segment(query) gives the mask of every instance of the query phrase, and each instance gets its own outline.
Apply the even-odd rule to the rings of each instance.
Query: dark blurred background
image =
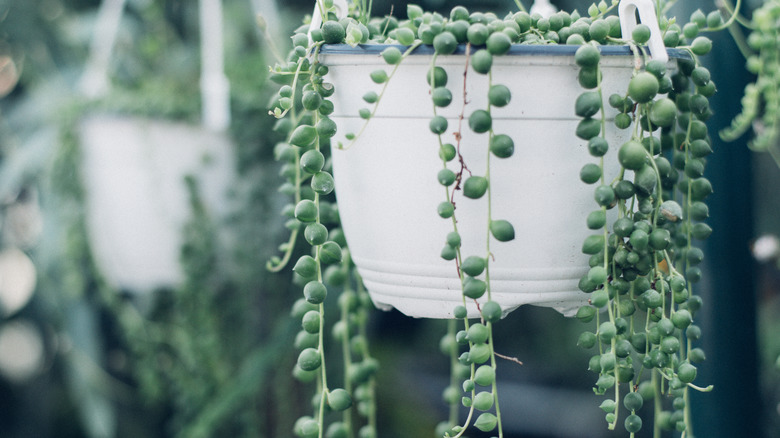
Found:
[[[288,316],[291,303],[301,295],[289,272],[271,274],[263,267],[287,236],[279,211],[286,201],[276,190],[280,180],[272,149],[279,140],[266,109],[277,87],[266,79],[274,45],[286,52],[290,33],[313,8],[312,0],[227,0],[223,1],[224,74],[230,84],[228,129],[205,126],[201,60],[204,55],[198,2],[191,0],[0,0],[0,438],[229,437],[288,437],[295,418],[309,411],[310,388],[291,378],[296,355],[292,342],[299,322]],[[698,289],[706,301],[700,320],[707,357],[696,383],[716,385],[714,393],[696,396],[697,437],[780,437],[780,290],[777,260],[755,260],[751,245],[780,236],[780,170],[768,157],[748,151],[744,140],[727,144],[717,141],[708,171],[715,190],[710,206],[713,235],[706,244],[705,281]],[[591,386],[595,376],[586,370],[590,354],[574,346],[582,324],[547,309],[523,307],[497,325],[497,350],[522,360],[525,364],[500,363],[499,390],[507,437],[542,438],[622,436],[608,431]],[[448,411],[440,396],[448,380],[448,358],[439,353],[438,342],[447,329],[444,321],[411,319],[394,312],[374,312],[370,326],[373,353],[379,360],[380,437],[429,437]],[[739,110],[739,96],[750,77],[742,67],[744,61],[726,32],[715,36],[717,50],[706,58],[719,89],[712,138]],[[480,10],[515,11],[513,0],[424,0],[417,3],[446,12],[457,3]],[[404,15],[406,1],[374,1],[374,13]],[[686,19],[694,9],[713,10],[712,1],[686,1],[676,13]],[[586,11],[589,1],[552,1],[560,9]],[[135,170],[112,170],[101,157],[113,157]],[[141,138],[139,149],[117,150],[135,138]],[[269,30],[264,34],[257,25],[256,14],[262,14]],[[101,44],[111,39],[110,53],[101,58]],[[124,208],[118,218],[107,213],[114,205]],[[157,150],[171,147],[169,156],[157,156]],[[131,280],[117,273],[139,271]],[[184,156],[191,148],[201,155]]]

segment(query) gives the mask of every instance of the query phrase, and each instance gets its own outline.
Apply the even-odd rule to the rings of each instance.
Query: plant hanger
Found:
[[[651,53],[652,59],[663,62],[667,62],[669,58],[663,40],[661,31],[659,27],[653,0],[621,0],[618,8],[618,12],[620,19],[622,35],[631,35],[638,24],[636,18],[637,12],[642,23],[650,28],[651,35],[647,44]]]
[[[110,60],[120,25],[122,15],[126,0],[103,0],[99,6],[88,59],[86,67],[79,84],[79,90],[85,97],[92,99],[104,96],[108,92],[110,85],[108,74]]]
[[[201,73],[200,86],[202,101],[202,124],[207,129],[217,132],[225,131],[230,123],[230,106],[229,83],[224,71],[223,15],[221,0],[200,0],[199,15],[201,34]],[[126,0],[103,0],[99,7],[87,65],[79,83],[79,91],[89,99],[104,97],[110,89],[109,71],[111,58],[120,27]]]

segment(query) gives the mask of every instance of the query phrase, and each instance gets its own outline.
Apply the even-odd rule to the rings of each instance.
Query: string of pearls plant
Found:
[[[695,244],[710,235],[706,198],[713,190],[703,171],[712,148],[705,122],[710,117],[709,98],[717,91],[708,71],[697,59],[711,50],[712,41],[698,33],[724,27],[719,11],[701,20],[699,11],[685,27],[661,14],[659,23],[664,45],[683,54],[668,63],[652,59],[644,46],[651,37],[650,27],[640,23],[630,35],[622,35],[619,19],[613,13],[619,1],[592,3],[586,14],[558,12],[548,16],[527,13],[518,1],[518,11],[502,17],[455,6],[447,17],[409,4],[406,19],[370,17],[370,2],[354,2],[346,18],[338,18],[332,0],[317,2],[323,25],[310,31],[308,21],[292,36],[293,50],[271,70],[282,86],[271,110],[287,140],[276,148],[285,182],[280,189],[294,199],[284,212],[289,218],[290,240],[281,247],[285,255],[268,263],[270,269],[279,271],[290,261],[301,230],[312,251],[297,259],[292,270],[303,284],[303,298],[297,302],[292,316],[301,319],[303,329],[295,344],[301,351],[295,372],[302,380],[317,381],[313,414],[299,419],[293,430],[300,437],[377,437],[373,376],[378,366],[366,347],[365,323],[371,304],[352,263],[339,223],[338,208],[333,200],[334,181],[329,168],[328,148],[351,146],[330,143],[339,128],[332,119],[334,84],[327,82],[329,68],[318,60],[321,47],[327,44],[388,44],[381,54],[388,68],[370,72],[378,90],[360,91],[367,106],[357,115],[371,124],[389,82],[406,59],[421,46],[432,47],[434,54],[426,75],[431,101],[430,141],[435,142],[443,166],[433,178],[442,186],[442,203],[430,207],[450,227],[440,257],[453,263],[460,279],[462,298],[440,346],[451,358],[452,380],[443,395],[452,408],[450,418],[437,427],[437,437],[462,437],[472,427],[499,437],[504,437],[496,380],[497,359],[506,358],[494,350],[493,327],[502,317],[502,307],[492,299],[490,269],[494,259],[492,248],[515,239],[514,224],[493,215],[494,204],[513,201],[492,197],[491,162],[512,157],[518,140],[495,129],[492,113],[516,98],[505,84],[493,83],[493,59],[506,55],[514,45],[572,45],[582,93],[571,102],[572,112],[580,118],[575,135],[585,144],[592,159],[581,166],[580,179],[593,187],[593,211],[581,220],[592,233],[581,245],[591,267],[578,283],[588,302],[577,311],[577,318],[591,325],[579,336],[578,345],[595,351],[588,367],[597,375],[593,391],[606,397],[601,404],[609,429],[623,428],[632,436],[642,428],[641,406],[652,405],[653,435],[659,438],[666,429],[693,437],[689,390],[711,390],[693,383],[705,353],[695,345],[702,331],[693,321],[703,302],[693,288],[701,278],[702,251]],[[628,46],[634,58],[632,77],[623,93],[604,95],[601,48],[608,45]],[[478,199],[486,200],[487,238],[480,253],[462,252],[457,206]],[[343,288],[338,300],[340,320],[333,325],[334,336],[343,351],[342,387],[332,388],[330,367],[326,367],[326,296],[337,287]],[[487,76],[487,106],[466,113],[466,95],[461,103],[453,99],[452,87],[465,87],[471,75]],[[473,169],[462,154],[460,142],[467,129],[483,138],[487,167]],[[437,65],[437,58],[465,48],[462,83]],[[454,142],[448,142],[449,121],[437,112],[452,105],[462,107]],[[629,140],[611,144],[607,130],[621,129]],[[620,162],[614,175],[604,163],[609,153]],[[469,320],[467,304],[477,303],[479,320]],[[665,13],[674,1],[658,0],[655,10]],[[345,134],[348,142],[360,138],[361,131]],[[460,404],[467,408],[466,419],[459,419]],[[351,414],[356,399],[360,421]],[[328,412],[342,412],[336,421]]]

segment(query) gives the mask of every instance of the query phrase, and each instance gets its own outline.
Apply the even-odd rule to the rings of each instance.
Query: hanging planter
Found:
[[[511,221],[516,234],[513,241],[495,248],[491,276],[494,298],[506,313],[525,303],[550,307],[571,316],[589,297],[577,288],[579,280],[588,270],[588,256],[581,252],[582,241],[590,234],[581,221],[593,210],[591,190],[578,179],[581,166],[589,157],[587,142],[574,134],[580,119],[574,112],[572,101],[582,91],[574,58],[577,46],[515,46],[504,56],[493,60],[492,82],[506,85],[513,98],[506,106],[492,110],[494,130],[514,139],[514,155],[491,165],[493,197],[503,200],[494,207],[493,218]],[[422,47],[405,60],[388,85],[380,106],[357,140],[345,150],[334,148],[332,157],[340,217],[353,259],[376,306],[393,307],[412,317],[450,318],[454,307],[462,302],[460,279],[453,264],[439,256],[449,231],[432,211],[442,200],[442,186],[433,178],[442,167],[428,128],[432,112],[425,75],[434,53]],[[378,88],[370,79],[370,72],[387,66],[379,55],[386,46],[324,46],[319,59],[330,68],[328,78],[335,84],[334,112],[330,117],[346,132],[359,132],[364,121],[354,116],[366,105],[358,91]],[[465,97],[461,83],[468,57],[462,52],[439,58],[436,63],[451,77],[452,104],[437,113],[448,119],[450,129],[441,136],[455,144],[459,116],[487,106],[488,77],[467,70]],[[482,246],[487,238],[486,199],[467,201],[460,192],[454,198],[464,253]],[[604,96],[625,91],[634,69],[634,58],[628,47],[601,47]],[[484,169],[488,136],[465,130],[460,141],[460,152],[470,168]],[[610,144],[623,144],[632,133],[614,127],[615,109],[609,109],[606,138]],[[615,154],[607,157],[605,171],[614,174],[620,169]],[[469,303],[471,317],[477,315],[476,305]],[[447,165],[453,172],[460,163],[452,161]],[[684,57],[682,51],[672,51],[673,56]]]

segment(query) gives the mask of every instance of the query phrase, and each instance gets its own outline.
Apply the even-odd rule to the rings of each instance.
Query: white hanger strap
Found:
[[[646,25],[650,28],[651,36],[648,45],[652,59],[664,62],[668,61],[668,55],[663,40],[655,10],[655,5],[653,0],[621,0],[618,9],[623,37],[630,38],[632,32],[637,26],[636,14],[638,13],[641,23]]]

